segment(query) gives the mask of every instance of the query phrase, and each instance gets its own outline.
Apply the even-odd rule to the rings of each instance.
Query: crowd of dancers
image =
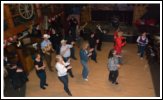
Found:
[[[63,83],[65,92],[70,96],[72,96],[72,94],[68,86],[68,75],[73,78],[75,77],[72,71],[73,66],[72,66],[70,58],[71,59],[78,60],[75,54],[75,47],[76,43],[79,43],[77,47],[81,47],[79,57],[80,55],[80,62],[82,66],[82,76],[83,80],[88,81],[88,77],[89,73],[88,63],[89,59],[93,60],[96,63],[98,63],[97,56],[97,50],[100,51],[102,50],[103,37],[105,33],[106,32],[102,30],[100,25],[96,25],[96,30],[92,30],[92,31],[93,32],[89,33],[89,37],[88,40],[85,40],[84,32],[82,28],[79,32],[77,31],[79,28],[78,21],[73,17],[68,20],[68,30],[67,32],[63,34],[63,27],[60,16],[56,16],[47,22],[49,22],[49,27],[45,34],[42,35],[39,26],[39,24],[34,28],[32,32],[33,36],[35,36],[43,38],[43,41],[38,45],[41,46],[37,48],[36,53],[34,57],[34,65],[36,72],[36,73],[40,80],[40,88],[45,90],[48,85],[46,81],[46,67],[48,67],[49,71],[53,72],[55,68],[56,72],[57,70],[58,79]],[[123,31],[118,27],[115,29],[117,29],[114,33],[114,39],[113,44],[114,44],[108,55],[108,68],[110,72],[108,78],[109,81],[113,84],[117,85],[118,83],[117,79],[118,77],[118,71],[119,67],[123,64],[122,59],[122,49],[126,44],[126,39],[123,35]],[[138,53],[140,56],[142,60],[143,57],[145,48],[148,43],[148,40],[146,36],[146,32],[142,32],[144,33],[140,36],[139,36],[137,40],[138,44]],[[55,67],[51,66],[52,60],[52,53],[56,53],[56,60]],[[17,64],[18,66],[16,70],[15,72],[23,72],[23,71],[19,66],[22,66],[19,64]],[[25,74],[21,74],[24,76],[21,76],[24,82],[28,81],[28,79]],[[46,64],[45,64],[43,60],[46,60]],[[10,69],[13,69],[14,64]],[[85,41],[81,41],[82,38]],[[82,44],[81,46],[79,45]]]

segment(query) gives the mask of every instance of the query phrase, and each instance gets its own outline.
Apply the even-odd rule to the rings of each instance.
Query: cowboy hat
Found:
[[[43,38],[49,38],[51,37],[47,34],[45,34],[44,33]]]

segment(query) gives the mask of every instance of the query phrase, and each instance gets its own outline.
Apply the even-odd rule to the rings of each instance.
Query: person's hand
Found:
[[[97,42],[95,43],[99,43],[99,39],[95,41]]]
[[[46,66],[44,65],[43,64],[42,69],[45,69]]]
[[[88,56],[91,56],[92,54],[93,53],[89,53]]]
[[[118,66],[117,64],[118,68],[122,68],[121,67],[118,63]]]
[[[69,58],[67,62],[70,63],[71,59]]]
[[[69,65],[67,68],[68,71],[68,69],[72,69],[71,65],[70,67]]]
[[[93,48],[92,48],[88,51],[91,52],[95,49]]]
[[[73,41],[70,43],[73,45],[76,43]]]

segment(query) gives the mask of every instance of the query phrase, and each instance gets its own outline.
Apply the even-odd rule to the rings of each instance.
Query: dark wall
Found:
[[[111,21],[113,16],[117,16],[118,17],[120,22],[124,22],[128,24],[132,24],[133,16],[133,11],[105,11],[100,10],[96,11],[92,11],[91,13],[91,16],[93,21]]]

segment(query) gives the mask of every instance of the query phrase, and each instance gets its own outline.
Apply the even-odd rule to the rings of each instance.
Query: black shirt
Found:
[[[89,41],[90,48],[95,48],[96,44],[96,40],[94,36],[93,38],[91,37],[90,36]]]
[[[34,62],[34,66],[37,65],[39,66],[37,67],[42,67],[43,65],[43,61],[42,60],[38,61],[35,60]],[[36,71],[37,73],[45,71],[43,70],[45,69],[38,70],[36,68]]]

